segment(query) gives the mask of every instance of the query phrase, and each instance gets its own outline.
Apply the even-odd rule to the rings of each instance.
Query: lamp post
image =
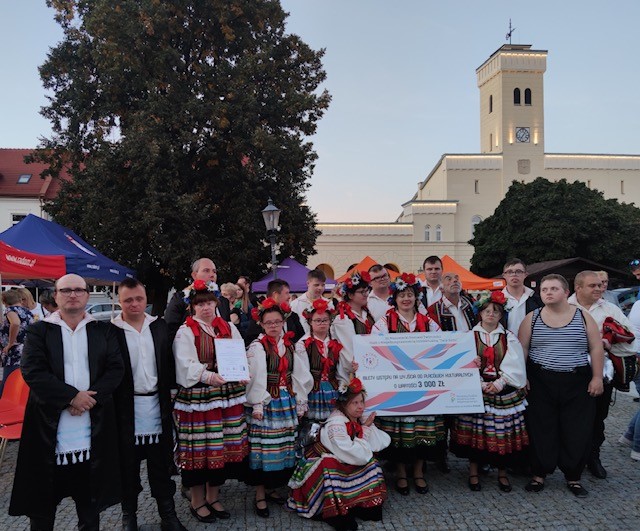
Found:
[[[271,251],[271,262],[275,280],[277,277],[277,266],[278,264],[276,254],[276,232],[278,229],[279,219],[281,211],[274,204],[271,198],[268,199],[268,204],[262,211],[263,217],[270,243]]]

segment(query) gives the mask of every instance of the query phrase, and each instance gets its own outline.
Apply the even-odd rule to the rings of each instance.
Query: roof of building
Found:
[[[0,197],[16,197],[39,198],[46,200],[51,200],[57,195],[60,189],[60,180],[51,177],[41,178],[40,174],[49,166],[38,162],[29,164],[25,163],[24,158],[31,153],[33,149],[0,148]],[[67,174],[63,173],[61,178],[68,178]]]

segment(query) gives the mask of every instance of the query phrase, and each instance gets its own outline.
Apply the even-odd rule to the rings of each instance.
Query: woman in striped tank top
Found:
[[[521,325],[519,332],[520,341],[528,358],[527,367],[530,389],[527,421],[531,443],[531,453],[533,477],[526,487],[528,492],[539,492],[543,489],[546,475],[553,472],[557,465],[564,474],[569,490],[578,497],[585,497],[587,493],[580,481],[589,451],[595,412],[595,397],[603,393],[603,375],[604,352],[597,325],[591,316],[568,303],[569,288],[566,279],[560,275],[551,274],[544,277],[540,283],[541,295],[545,307],[529,313]]]

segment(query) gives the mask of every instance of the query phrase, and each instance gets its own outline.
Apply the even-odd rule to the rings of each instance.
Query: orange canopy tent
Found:
[[[506,284],[505,280],[499,278],[489,279],[478,276],[463,267],[447,255],[441,257],[443,268],[443,273],[451,272],[459,275],[464,290],[496,290],[504,288]],[[423,272],[418,276],[422,281],[426,280]]]
[[[370,267],[379,263],[369,256],[365,256],[361,261],[348,271],[344,274],[338,278],[336,278],[336,282],[343,282],[352,275],[355,271],[362,272],[367,272]],[[399,274],[391,269],[386,269],[390,276],[392,280]]]

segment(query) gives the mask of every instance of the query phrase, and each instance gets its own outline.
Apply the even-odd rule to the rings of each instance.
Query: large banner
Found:
[[[472,413],[484,413],[479,371],[474,362],[477,355],[473,334],[468,332],[431,332],[427,333],[400,333],[380,335],[355,335],[354,340],[354,350],[355,360],[359,365],[357,373],[367,391],[367,411],[376,411],[378,416],[403,416]]]

